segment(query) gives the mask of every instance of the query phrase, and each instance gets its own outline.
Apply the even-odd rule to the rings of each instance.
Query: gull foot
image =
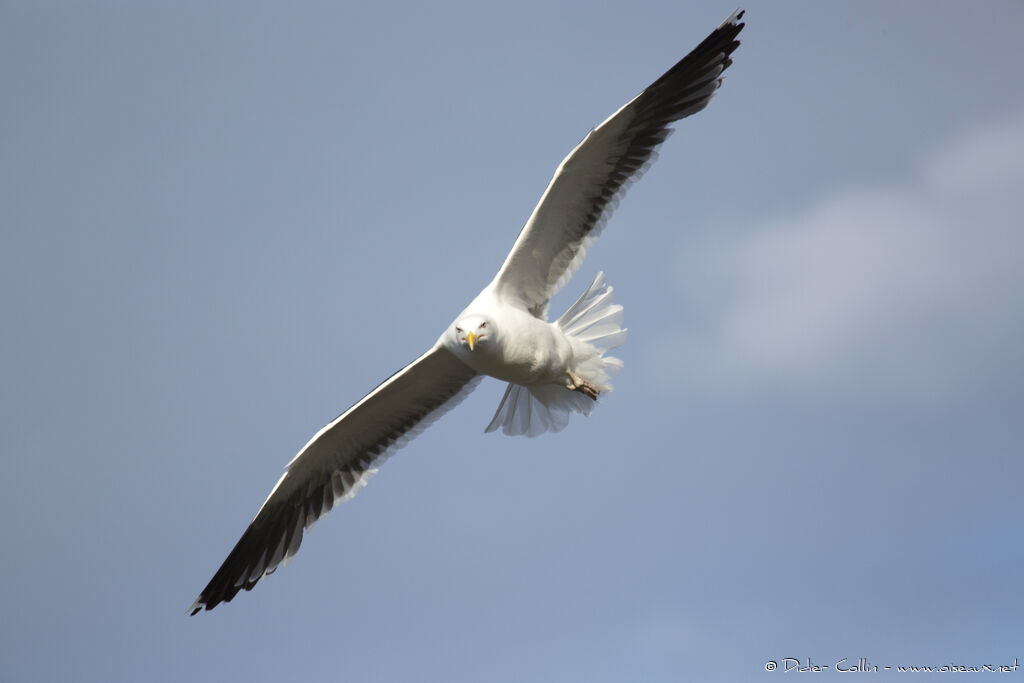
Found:
[[[569,373],[569,382],[565,385],[569,390],[578,391],[593,400],[596,400],[600,392],[596,386],[584,379],[578,376],[573,373]]]

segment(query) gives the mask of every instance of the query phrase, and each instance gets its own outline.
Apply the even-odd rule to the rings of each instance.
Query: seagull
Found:
[[[671,135],[673,123],[704,109],[719,88],[744,24],[739,9],[678,63],[594,129],[563,159],[496,276],[444,331],[434,345],[316,433],[291,462],[229,555],[186,613],[194,614],[232,600],[241,589],[248,590],[296,554],[304,534],[337,503],[354,497],[382,461],[458,403],[487,375],[509,383],[487,431],[502,430],[505,434],[532,436],[565,428],[572,413],[590,415],[598,396],[611,390],[610,379],[623,367],[620,360],[604,354],[625,342],[621,306],[614,303],[612,290],[600,272],[583,294],[556,322],[547,321],[548,301],[574,273],[628,187],[642,175],[657,156],[656,149]]]

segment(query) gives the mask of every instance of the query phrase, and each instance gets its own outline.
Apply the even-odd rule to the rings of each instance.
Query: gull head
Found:
[[[478,315],[471,315],[458,319],[454,324],[454,331],[457,342],[468,347],[470,351],[473,351],[479,346],[486,343],[493,332],[493,328],[489,322],[485,317]]]

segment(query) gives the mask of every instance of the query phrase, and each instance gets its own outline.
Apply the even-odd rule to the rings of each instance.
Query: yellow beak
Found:
[[[475,333],[469,332],[466,336],[466,340],[471,351],[474,350],[476,341],[477,341],[478,337]]]

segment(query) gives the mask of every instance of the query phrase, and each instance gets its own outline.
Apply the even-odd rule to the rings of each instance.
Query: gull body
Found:
[[[565,384],[573,367],[574,352],[573,341],[554,323],[545,321],[516,306],[504,303],[488,287],[455,319],[438,342],[479,374],[487,375],[503,381],[525,386],[544,384]],[[467,342],[468,333],[474,334],[473,349]]]
[[[605,353],[625,342],[621,307],[613,302],[613,291],[599,272],[582,296],[556,321],[547,321],[548,301],[577,270],[623,194],[656,158],[656,149],[669,137],[674,123],[705,108],[721,84],[742,28],[742,12],[736,12],[679,62],[593,130],[563,160],[494,279],[445,330],[434,345],[316,433],[290,463],[231,552],[189,609],[192,614],[230,600],[273,572],[297,552],[304,534],[337,503],[354,497],[383,460],[470,393],[485,375],[509,383],[487,431],[502,430],[505,434],[532,436],[565,428],[571,414],[590,415],[600,394],[611,391],[610,379],[623,365]]]

